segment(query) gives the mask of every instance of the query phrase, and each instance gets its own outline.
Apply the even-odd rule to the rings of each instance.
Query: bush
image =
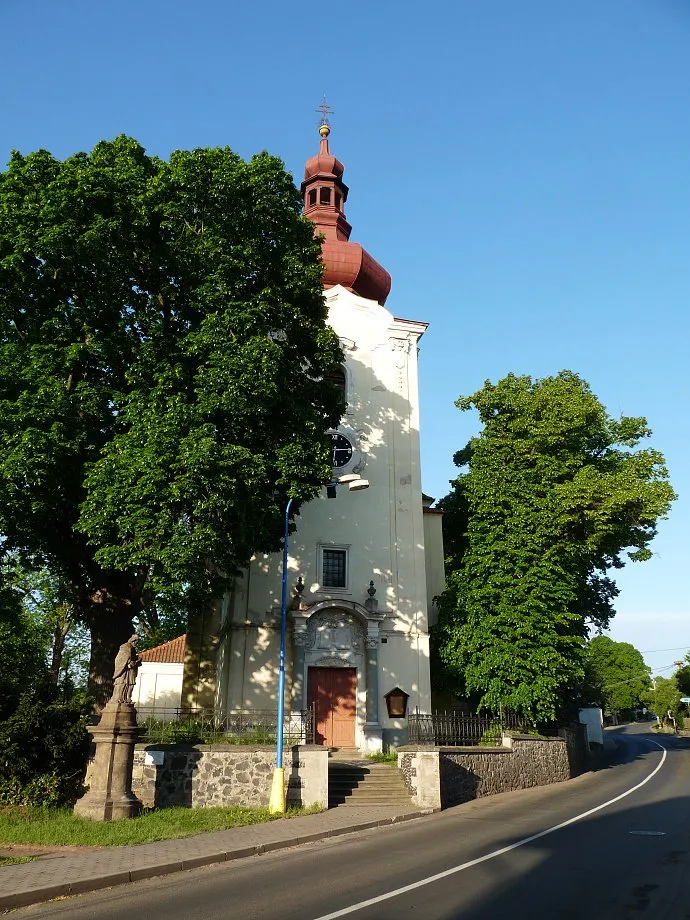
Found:
[[[497,722],[490,724],[483,732],[479,742],[479,746],[498,746],[501,742],[503,731],[501,724]]]
[[[366,755],[366,759],[376,762],[397,765],[397,757],[398,759],[397,751],[393,750],[386,752],[379,752],[369,753]]]
[[[263,746],[276,744],[276,728],[261,725],[247,726],[241,731],[233,731],[211,719],[190,718],[179,721],[161,721],[149,716],[141,723],[142,731],[141,739],[148,743],[165,744],[218,744],[251,746],[256,745]],[[287,731],[283,734],[285,747],[300,743],[300,737]]]
[[[83,791],[83,780],[89,749],[89,737],[86,728],[92,704],[84,694],[74,692],[70,686],[57,687],[46,678],[34,688],[27,690],[20,696],[16,710],[0,723],[0,800],[4,804],[72,805]]]

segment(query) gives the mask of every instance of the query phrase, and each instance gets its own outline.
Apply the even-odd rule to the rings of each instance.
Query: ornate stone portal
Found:
[[[132,793],[132,775],[135,745],[138,738],[136,710],[131,701],[137,674],[141,661],[136,651],[138,636],[133,636],[119,648],[115,662],[113,694],[103,710],[98,724],[89,730],[96,748],[90,771],[88,792],[75,804],[75,814],[95,820],[104,821],[133,817],[139,814],[142,808],[141,801]]]
[[[357,705],[358,745],[362,751],[373,752],[382,750],[382,728],[379,715],[378,695],[379,645],[379,628],[382,617],[374,605],[371,595],[367,607],[347,601],[322,602],[314,607],[293,613],[293,707],[301,709],[306,706],[305,690],[309,667],[355,668],[357,673]]]

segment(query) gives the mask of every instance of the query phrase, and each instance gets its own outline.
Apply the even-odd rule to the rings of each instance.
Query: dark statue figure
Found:
[[[136,651],[136,646],[139,640],[137,635],[133,635],[129,640],[120,646],[115,661],[113,680],[113,691],[110,703],[131,704],[133,692],[137,677],[138,670],[142,662]]]

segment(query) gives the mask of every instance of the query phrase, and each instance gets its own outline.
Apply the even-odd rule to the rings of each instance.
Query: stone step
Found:
[[[406,795],[394,795],[386,796],[357,794],[355,795],[337,795],[329,796],[329,807],[345,804],[362,806],[375,805],[411,805],[410,797]]]
[[[341,794],[350,794],[366,792],[370,794],[378,794],[382,795],[389,794],[407,794],[404,784],[402,783],[382,786],[372,786],[367,783],[353,786],[347,786],[343,784],[333,785],[329,785],[329,790]]]
[[[354,774],[350,775],[340,775],[329,774],[329,782],[335,785],[360,785],[364,783],[371,786],[394,785],[402,785],[402,780],[400,776],[372,775],[358,775]]]
[[[380,797],[384,798],[391,797],[407,797],[407,792],[403,785],[399,787],[381,789],[377,788],[373,789],[366,787],[361,787],[353,789],[342,788],[329,790],[329,794],[351,797]]]
[[[409,805],[410,801],[402,777],[394,765],[359,760],[359,762],[337,763],[329,762],[329,807],[348,804],[360,806],[392,804]]]
[[[330,748],[328,755],[330,760],[339,760],[343,759],[362,760],[362,755],[358,748]]]
[[[348,759],[328,760],[329,768],[337,769],[348,766],[371,768],[377,769],[379,768],[384,770],[389,769],[397,769],[397,764],[382,762],[370,759],[360,758],[346,758]]]
[[[394,777],[371,775],[362,776],[357,774],[342,776],[331,775],[328,780],[335,785],[359,785],[366,783],[367,785],[376,786],[391,784],[399,785],[401,781],[399,777]]]

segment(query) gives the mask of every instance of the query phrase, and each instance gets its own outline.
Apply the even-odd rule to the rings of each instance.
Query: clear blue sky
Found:
[[[476,429],[476,419],[453,408],[454,399],[512,371],[541,377],[567,367],[582,375],[613,414],[646,415],[654,431],[653,444],[665,453],[679,498],[655,542],[652,562],[627,566],[618,580],[622,590],[612,636],[635,644],[659,674],[690,645],[690,606],[687,589],[690,476],[688,470],[688,310],[690,306],[690,3],[686,0],[449,0],[428,4],[374,0],[312,5],[284,2],[230,3],[219,0],[121,0],[114,4],[88,0],[3,0],[0,36],[0,159],[43,146],[62,157],[123,132],[138,138],[150,152],[165,156],[174,148],[227,144],[245,157],[264,148],[281,156],[299,181],[304,161],[317,148],[315,109],[325,92],[334,111],[332,149],[345,163],[353,234],[391,273],[394,285],[388,304],[396,315],[429,321],[421,352],[423,470],[425,490],[440,498],[454,474],[452,455]]]

